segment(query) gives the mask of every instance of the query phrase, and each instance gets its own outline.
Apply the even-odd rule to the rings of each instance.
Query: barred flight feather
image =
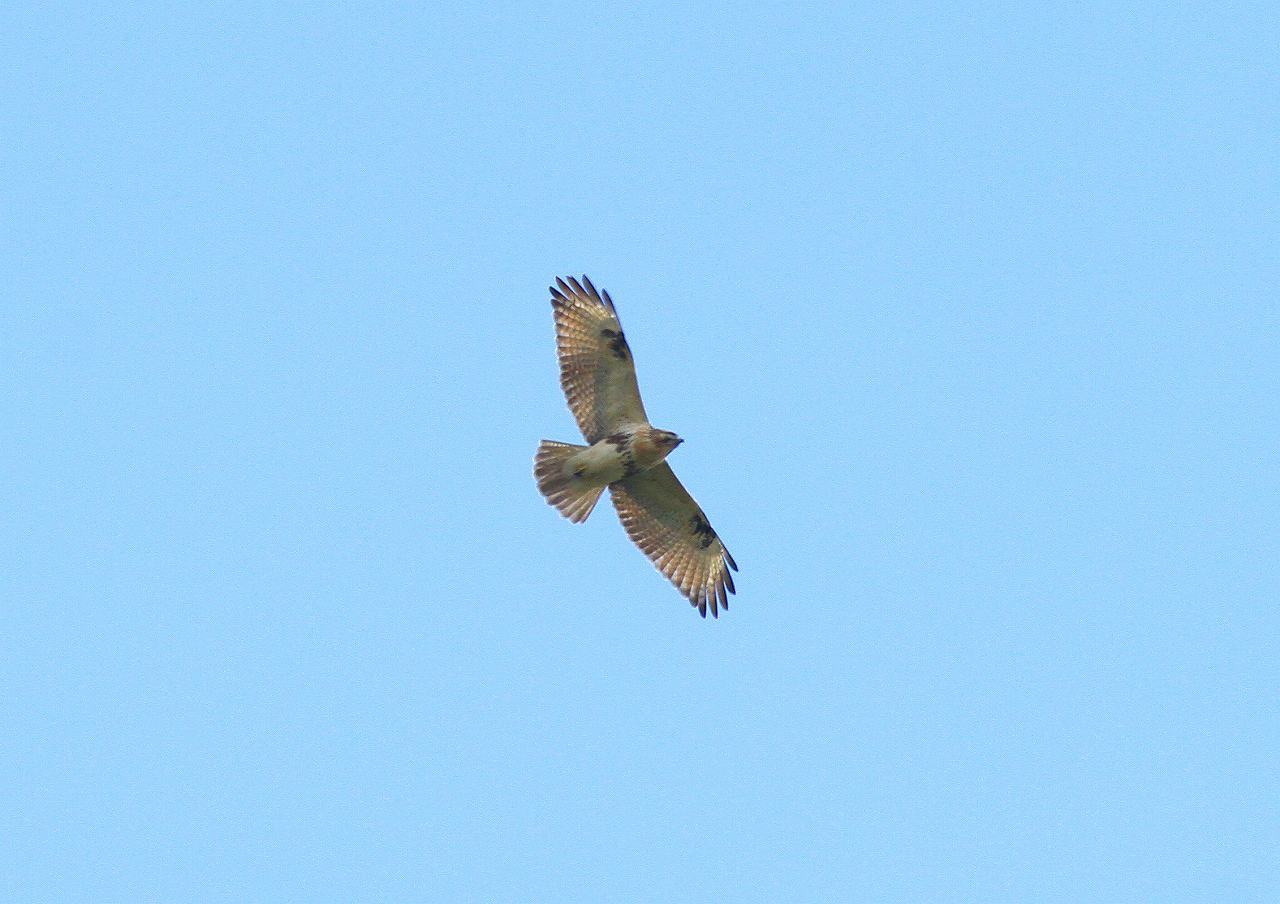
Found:
[[[698,505],[665,463],[610,485],[611,498],[628,535],[655,565],[704,617],[709,606],[712,616],[718,616],[720,609],[728,610],[728,593],[735,593],[729,573],[731,558]],[[701,545],[710,536],[710,543]]]
[[[562,387],[570,407],[585,438],[592,444],[623,427],[648,423],[639,391],[633,361],[612,301],[598,292],[584,275],[585,287],[572,277],[567,281],[557,278],[557,285],[551,288]]]

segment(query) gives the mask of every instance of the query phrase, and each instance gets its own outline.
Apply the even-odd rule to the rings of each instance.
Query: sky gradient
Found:
[[[4,596],[1,899],[34,901],[1275,901],[1280,894],[1278,424],[1277,15],[1273,4],[894,5],[528,5],[429,6],[296,4],[10,7],[4,11],[0,353],[4,376]],[[687,440],[670,460],[742,567],[729,613],[704,622],[627,540],[608,503],[575,527],[541,501],[530,474],[539,439],[579,439],[558,387],[547,284],[584,271],[618,303],[650,416]]]

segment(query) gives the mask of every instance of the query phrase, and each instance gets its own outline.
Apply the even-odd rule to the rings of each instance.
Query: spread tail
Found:
[[[585,521],[595,507],[604,489],[602,485],[587,484],[569,469],[569,459],[589,447],[546,440],[542,440],[536,454],[534,474],[540,491],[551,505],[572,522],[577,523]]]

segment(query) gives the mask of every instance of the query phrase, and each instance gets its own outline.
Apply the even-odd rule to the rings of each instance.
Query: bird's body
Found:
[[[583,482],[587,486],[602,488],[635,472],[637,465],[633,454],[628,456],[635,434],[617,434],[618,443],[611,438],[607,438],[587,447],[570,458],[566,468],[572,477]]]
[[[535,458],[535,479],[546,500],[574,523],[587,519],[606,486],[629,536],[705,617],[708,605],[713,615],[728,607],[727,594],[736,592],[728,569],[737,567],[700,509],[664,460],[683,441],[674,433],[652,427],[642,405],[629,348],[608,292],[601,295],[584,275],[582,285],[572,278],[551,288],[563,390],[589,446],[542,440]]]
[[[562,461],[561,476],[575,481],[582,487],[601,488],[650,468],[664,460],[679,442],[673,443],[664,437],[665,431],[658,431],[646,425],[632,425],[574,453]]]

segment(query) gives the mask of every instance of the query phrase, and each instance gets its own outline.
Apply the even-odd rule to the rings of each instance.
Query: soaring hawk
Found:
[[[675,433],[651,427],[641,401],[633,360],[609,293],[597,291],[585,274],[581,283],[571,277],[550,288],[556,331],[562,388],[588,446],[542,440],[535,457],[535,476],[540,492],[563,515],[576,524],[588,519],[606,485],[625,529],[632,540],[705,618],[708,607],[716,618],[721,608],[728,610],[728,593],[736,593],[730,571],[738,568],[699,506],[678,480],[665,459],[682,441]]]

